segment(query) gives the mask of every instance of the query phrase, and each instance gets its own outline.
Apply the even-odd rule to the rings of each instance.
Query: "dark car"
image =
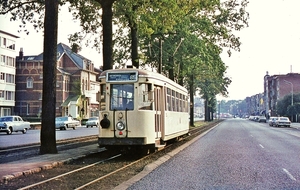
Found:
[[[277,117],[270,117],[268,122],[269,126],[274,126],[275,124],[275,120],[276,122]]]

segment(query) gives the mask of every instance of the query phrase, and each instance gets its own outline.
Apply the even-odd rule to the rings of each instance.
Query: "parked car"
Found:
[[[266,124],[266,117],[264,116],[258,116],[257,122],[258,120],[259,124],[261,122],[265,122]]]
[[[274,126],[275,124],[275,120],[276,122],[277,117],[270,117],[268,122],[269,126]]]
[[[0,117],[0,132],[5,132],[9,135],[13,133],[11,132],[21,132],[24,134],[26,133],[29,128],[30,130],[30,122],[25,121],[19,116],[2,116],[4,117]]]
[[[89,127],[94,127],[92,126],[99,127],[99,118],[97,117],[91,117],[91,119],[90,117],[86,123],[86,127],[88,128]]]
[[[291,122],[288,117],[278,117],[275,122],[275,126],[278,127],[282,126],[289,127],[290,127],[291,123]]]
[[[55,120],[55,125],[56,129],[65,130],[68,128],[73,128],[75,131],[76,127],[80,126],[80,122],[79,121],[72,118],[73,117],[68,117],[66,116],[64,117],[56,117]]]

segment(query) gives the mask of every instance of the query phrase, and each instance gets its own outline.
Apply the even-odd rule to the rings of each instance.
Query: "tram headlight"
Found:
[[[116,124],[116,128],[120,131],[124,130],[125,128],[125,124],[121,121],[120,121]]]

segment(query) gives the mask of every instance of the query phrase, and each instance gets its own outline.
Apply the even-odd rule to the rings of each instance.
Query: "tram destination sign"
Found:
[[[138,78],[138,72],[118,72],[120,73],[113,72],[109,72],[111,73],[107,73],[106,80],[108,82],[136,82]]]

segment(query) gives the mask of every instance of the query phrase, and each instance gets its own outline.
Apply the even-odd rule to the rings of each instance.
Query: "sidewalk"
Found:
[[[300,123],[291,123],[291,127],[293,128],[300,129]]]
[[[42,170],[52,169],[52,168],[57,166],[62,165],[71,161],[74,159],[77,159],[83,157],[92,153],[95,153],[101,151],[97,144],[93,144],[95,145],[90,145],[74,149],[66,150],[62,151],[57,154],[53,154],[37,155],[37,156],[22,160],[6,163],[0,164],[0,172],[1,182],[5,181],[24,175],[28,175],[34,173],[40,172]]]

